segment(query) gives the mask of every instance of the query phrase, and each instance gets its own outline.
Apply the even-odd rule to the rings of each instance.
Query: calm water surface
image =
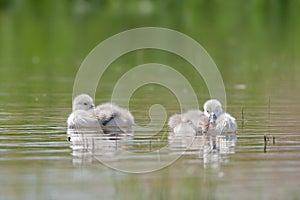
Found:
[[[294,96],[286,99],[284,94],[275,94],[271,96],[258,94],[254,96],[240,95],[234,95],[238,93],[243,94],[243,90],[232,89],[228,94],[229,98],[234,100],[228,102],[227,109],[238,119],[239,127],[235,143],[231,145],[230,151],[211,151],[204,153],[202,147],[189,150],[175,162],[160,170],[139,175],[124,173],[110,168],[102,164],[97,157],[90,152],[86,153],[74,150],[71,143],[67,141],[65,121],[71,109],[70,94],[54,94],[50,97],[41,93],[26,93],[16,94],[12,97],[5,93],[1,94],[2,99],[11,99],[15,97],[24,96],[24,102],[8,102],[5,107],[1,109],[1,156],[0,160],[1,186],[1,198],[6,199],[77,199],[88,198],[137,199],[146,198],[157,199],[170,198],[174,199],[193,198],[220,199],[299,199],[300,158],[299,113],[300,109],[299,102],[300,96]],[[144,157],[140,155],[136,157],[123,157],[119,155],[117,160],[111,162],[120,163],[132,159],[131,166],[141,168],[144,164],[146,168],[151,165],[151,159],[157,160],[157,156]],[[151,150],[148,143],[133,139],[129,139],[131,143],[141,143],[133,149],[139,149],[143,152],[157,150],[154,143]],[[145,109],[141,105],[139,110],[133,110],[137,122],[147,124],[149,120],[140,111]],[[168,130],[163,129],[157,138],[163,143]],[[139,98],[139,102],[145,102],[153,100]],[[152,132],[135,133],[151,136]],[[60,100],[52,107],[52,100]],[[178,111],[175,107],[170,113]],[[67,80],[61,80],[62,84]],[[131,169],[129,164],[126,168]]]

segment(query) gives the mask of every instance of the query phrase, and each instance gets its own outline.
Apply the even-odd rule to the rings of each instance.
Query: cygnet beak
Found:
[[[217,116],[213,113],[212,112],[209,116],[210,123],[215,123],[217,118]]]
[[[94,103],[93,105],[92,103],[89,109],[94,109],[95,107]]]

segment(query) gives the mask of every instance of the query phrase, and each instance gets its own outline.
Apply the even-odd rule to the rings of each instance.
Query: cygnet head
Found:
[[[204,105],[204,113],[208,118],[209,116],[210,123],[215,123],[217,118],[223,113],[223,111],[221,103],[217,100],[213,99],[206,101]]]
[[[77,96],[73,101],[73,112],[77,110],[86,110],[86,111],[95,107],[93,103],[93,100],[89,95],[85,94],[81,94]]]

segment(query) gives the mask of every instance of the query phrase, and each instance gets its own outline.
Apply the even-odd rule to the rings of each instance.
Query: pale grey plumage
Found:
[[[92,128],[100,129],[100,125],[97,120],[93,111],[94,106],[92,98],[89,95],[85,94],[81,94],[74,98],[72,106],[73,111],[68,118],[67,122],[68,126],[68,128],[84,129],[86,130]]]
[[[85,94],[81,94],[76,97],[73,101],[73,105],[72,109],[73,111],[68,118],[67,122],[68,124],[68,128],[93,128],[93,129],[97,128],[105,133],[109,133],[128,132],[132,132],[132,127],[134,123],[134,119],[129,111],[111,103],[107,103],[100,105],[95,108],[94,106],[93,99],[89,95]]]
[[[221,103],[217,100],[213,99],[206,101],[204,105],[204,114],[208,117],[210,121],[209,130],[210,133],[221,134],[227,132],[235,132],[237,129],[237,124],[235,118],[233,117],[229,114],[223,111]]]
[[[89,95],[85,94],[81,94],[81,95],[76,96],[73,101],[72,108],[73,112],[77,110],[83,110],[87,111],[95,107],[94,106],[93,100]]]
[[[103,127],[105,132],[108,133],[121,131],[122,132],[129,133],[133,131],[132,127],[134,123],[134,118],[131,113],[127,110],[116,105],[112,103],[105,103],[100,105],[95,108],[95,114],[99,122]]]
[[[190,110],[185,113],[181,114],[176,114],[172,115],[169,119],[168,124],[170,131],[176,134],[187,134],[189,133],[193,135],[200,135],[207,132],[209,121],[208,119],[202,111],[198,110]]]

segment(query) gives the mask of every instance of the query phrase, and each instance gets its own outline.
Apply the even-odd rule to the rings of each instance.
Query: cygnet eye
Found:
[[[83,103],[85,105],[89,105],[87,103]]]
[[[187,120],[188,125],[189,124],[192,124],[192,121],[191,120]]]

